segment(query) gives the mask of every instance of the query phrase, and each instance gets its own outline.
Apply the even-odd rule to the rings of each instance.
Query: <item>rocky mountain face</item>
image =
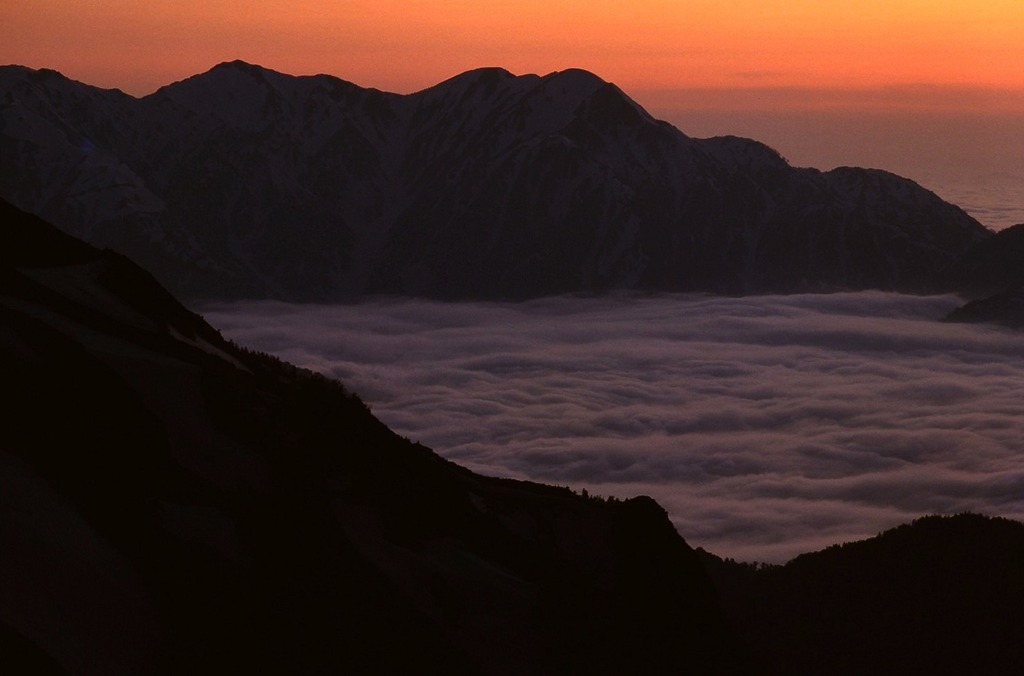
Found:
[[[179,295],[331,300],[375,292],[461,298],[511,298],[620,288],[733,293],[876,288],[915,291],[948,290],[943,275],[969,248],[992,234],[964,213],[912,182],[881,171],[847,168],[825,172],[790,167],[774,150],[741,138],[694,139],[653,118],[615,86],[581,70],[517,77],[497,68],[471,71],[412,95],[398,95],[362,88],[328,76],[294,77],[233,61],[139,99],[73,82],[54,72],[13,66],[0,69],[0,196],[48,219],[67,232],[134,257]]]
[[[477,476],[392,433],[340,384],[229,343],[126,259],[72,239],[4,202],[0,207],[0,359],[7,391],[0,454],[0,666],[5,673],[220,673],[246,671],[277,673],[724,673],[742,664],[702,564],[652,499],[609,501],[585,498],[565,489]]]

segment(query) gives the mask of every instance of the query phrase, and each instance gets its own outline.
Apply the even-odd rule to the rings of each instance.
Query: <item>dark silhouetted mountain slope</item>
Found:
[[[94,673],[712,673],[732,670],[740,661],[698,557],[675,532],[663,510],[647,497],[618,502],[586,499],[565,489],[477,476],[392,433],[340,384],[229,343],[122,256],[85,246],[4,202],[0,206],[0,359],[7,395],[0,451],[0,664],[30,663],[41,672]]]
[[[948,275],[953,285],[975,296],[986,295],[1002,291],[1012,287],[1024,286],[1024,224],[1019,224],[997,232],[991,237],[971,248],[953,267]]]
[[[1000,324],[1012,328],[1024,328],[1024,284],[1010,287],[992,295],[972,300],[957,308],[945,318],[950,321],[961,322],[991,323]]]
[[[1024,328],[1024,224],[1019,224],[998,232],[992,237],[972,247],[953,267],[948,276],[953,286],[973,298],[969,302],[953,311],[947,318],[951,321],[996,323],[1015,328]]]
[[[702,555],[719,590],[727,614],[748,641],[761,674],[1012,674],[1024,663],[1024,613],[1024,523],[964,513],[954,517],[926,517],[869,539],[799,556],[786,565],[757,568]]]
[[[793,168],[767,146],[741,138],[694,139],[653,118],[614,85],[580,69],[518,77],[496,67],[471,71],[414,94],[396,96],[326,76],[291,77],[236,60],[138,99],[72,82],[56,73],[13,66],[0,69],[0,196],[92,243],[130,254],[177,293],[189,296],[269,296],[287,299],[328,300],[372,292],[467,298],[514,298],[565,292],[597,292],[614,288],[732,293],[877,288],[915,291],[948,290],[941,275],[973,245],[992,235],[965,213],[912,182],[881,171],[847,168],[827,172]]]

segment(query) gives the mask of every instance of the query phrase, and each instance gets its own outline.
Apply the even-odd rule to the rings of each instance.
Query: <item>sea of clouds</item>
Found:
[[[803,552],[865,537],[928,513],[975,511],[1024,519],[1024,335],[995,327],[944,323],[937,320],[961,302],[953,296],[919,297],[866,291],[846,294],[733,298],[694,296],[551,298],[513,304],[383,300],[347,305],[295,305],[263,301],[208,305],[199,310],[231,340],[343,380],[394,430],[467,467],[486,474],[531,479],[619,497],[648,494],[660,501],[687,542],[739,560],[781,562]]]

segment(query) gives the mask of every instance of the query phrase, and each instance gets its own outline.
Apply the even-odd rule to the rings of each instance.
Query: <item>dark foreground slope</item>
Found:
[[[951,674],[1019,674],[1024,655],[1024,523],[964,513],[954,517],[926,517],[870,539],[800,556],[783,566],[757,568],[702,554],[719,589],[725,611],[748,641],[761,674]]]
[[[128,254],[180,296],[274,297],[292,300],[332,300],[369,293],[492,299],[623,289],[749,293],[873,288],[918,292],[952,290],[944,274],[967,250],[992,234],[961,210],[909,180],[878,170],[842,168],[827,172],[791,167],[777,152],[753,140],[736,138],[695,139],[652,117],[616,86],[580,69],[518,77],[498,68],[473,70],[411,95],[368,90],[329,76],[293,77],[236,60],[138,98],[68,80],[54,71],[0,67],[0,196],[87,241]]]
[[[4,203],[0,208],[0,360],[7,394],[0,454],[0,657],[0,667],[76,673],[716,673],[736,666],[736,651],[700,562],[649,498],[605,502],[579,497],[564,489],[479,477],[390,432],[342,385],[229,344],[124,258],[78,243]]]

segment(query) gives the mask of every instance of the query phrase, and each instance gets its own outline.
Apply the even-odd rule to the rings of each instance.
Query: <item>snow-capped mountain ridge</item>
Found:
[[[325,301],[367,293],[500,298],[621,288],[747,292],[870,287],[930,291],[940,285],[937,275],[989,232],[961,211],[907,180],[876,171],[795,169],[767,145],[733,137],[697,140],[652,117],[614,85],[582,69],[519,77],[497,67],[469,71],[420,92],[402,95],[367,89],[327,75],[292,76],[235,60],[138,98],[73,82],[51,71],[0,67],[0,146],[4,159],[0,195],[77,235],[132,255],[184,296],[258,296]]]

